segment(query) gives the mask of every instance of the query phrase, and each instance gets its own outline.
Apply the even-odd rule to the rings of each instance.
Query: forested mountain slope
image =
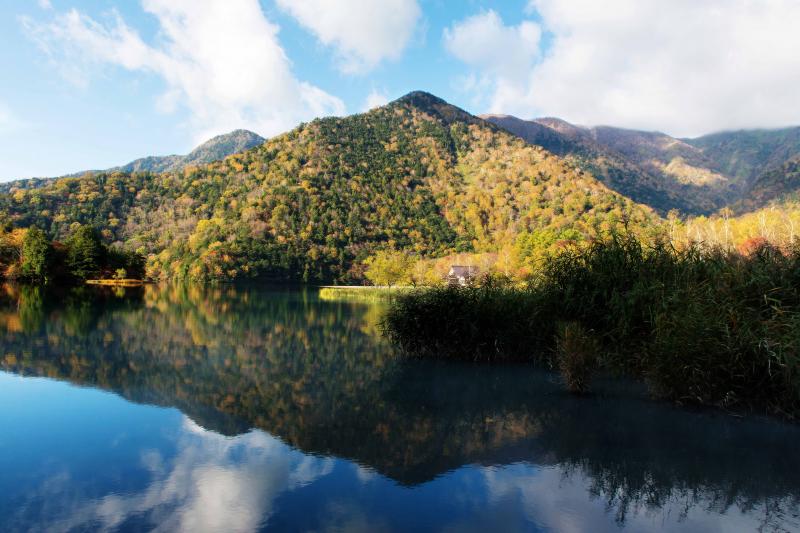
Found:
[[[715,162],[720,170],[743,183],[743,192],[733,207],[738,212],[745,212],[763,207],[773,202],[793,198],[800,192],[800,180],[798,180],[798,160],[800,160],[800,127],[771,130],[745,130],[719,133],[687,140]]]
[[[424,259],[460,251],[489,252],[555,238],[580,239],[625,222],[640,228],[658,220],[651,210],[607,188],[593,176],[545,150],[530,144],[427,93],[417,92],[364,114],[315,120],[252,149],[217,162],[159,174],[147,172],[109,172],[56,180],[36,189],[18,189],[0,197],[0,208],[19,226],[37,225],[57,239],[68,235],[76,223],[95,225],[106,240],[147,255],[149,275],[158,278],[230,279],[256,275],[303,280],[349,281],[362,279],[364,259],[379,250],[404,250]]]
[[[746,130],[718,133],[692,139],[680,139],[658,132],[648,132],[603,126],[590,128],[577,126],[556,118],[525,120],[505,115],[486,115],[486,119],[533,144],[538,145],[589,169],[611,188],[639,202],[649,205],[662,212],[677,209],[688,215],[708,214],[725,207],[733,207],[737,210],[759,208],[774,200],[796,193],[799,185],[792,177],[793,162],[800,156],[800,127],[774,130]]]
[[[572,125],[559,119],[550,118],[533,120],[524,120],[508,115],[484,115],[485,119],[535,145],[540,146],[590,171],[610,188],[640,203],[646,204],[665,214],[673,208],[686,213],[705,213],[713,211],[721,200],[718,192],[704,184],[680,179],[665,172],[661,163],[657,164],[651,154],[645,155],[641,142],[636,142],[631,135],[624,135],[625,130],[603,129],[599,141],[596,130]],[[614,135],[618,131],[623,133]]]
[[[138,159],[120,167],[109,169],[108,173],[118,170],[126,172],[146,171],[155,172],[163,172],[180,170],[189,165],[199,165],[221,160],[230,155],[247,150],[265,142],[264,138],[250,131],[239,129],[226,134],[217,136],[205,142],[186,155],[154,156]]]
[[[701,150],[704,155],[715,162],[720,171],[728,175],[736,177],[748,185],[752,185],[761,174],[778,168],[788,161],[800,155],[800,127],[771,130],[744,130],[716,133],[692,139],[686,139],[685,142]]]
[[[756,176],[752,184],[740,203],[735,206],[736,212],[747,212],[780,200],[792,199],[796,200],[800,187],[800,155],[776,167],[771,168]]]
[[[612,189],[637,201],[651,206],[664,214],[674,208],[688,214],[712,213],[736,196],[737,184],[715,171],[715,164],[698,149],[682,141],[657,132],[645,132],[608,127],[585,128],[552,118],[525,120],[505,115],[486,115],[486,119],[533,144],[541,146],[588,169]]]

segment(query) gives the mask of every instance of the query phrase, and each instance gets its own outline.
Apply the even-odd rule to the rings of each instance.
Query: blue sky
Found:
[[[800,124],[800,68],[795,58],[800,42],[793,21],[800,20],[800,3],[794,1],[710,0],[705,1],[613,0],[608,3],[589,0],[381,0],[10,0],[0,4],[0,181],[21,177],[58,175],[91,168],[105,168],[146,155],[185,153],[205,138],[242,126],[268,137],[320,115],[354,113],[422,88],[472,112],[505,112],[528,118],[550,114],[583,124],[608,124],[665,131],[677,135],[695,135],[723,129]]]

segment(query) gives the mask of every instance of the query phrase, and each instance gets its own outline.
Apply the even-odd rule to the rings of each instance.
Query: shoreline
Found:
[[[146,280],[128,279],[115,280],[113,279],[96,279],[94,280],[85,280],[86,285],[104,286],[135,287],[142,286],[154,283]]]
[[[342,285],[338,286],[318,286],[320,299],[328,301],[392,301],[397,295],[407,294],[415,289],[415,287],[409,286],[361,286],[357,285],[347,286]]]

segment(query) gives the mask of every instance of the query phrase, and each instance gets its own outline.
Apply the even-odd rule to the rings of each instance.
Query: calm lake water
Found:
[[[580,399],[564,394],[553,375],[524,366],[495,367],[400,360],[379,337],[380,305],[320,301],[314,291],[278,291],[252,288],[150,287],[131,290],[89,289],[47,295],[40,289],[5,286],[0,293],[0,531],[323,531],[784,531],[800,530],[800,427],[752,417],[741,419],[715,412],[691,412],[649,400],[638,386],[612,381],[601,383],[595,395]]]

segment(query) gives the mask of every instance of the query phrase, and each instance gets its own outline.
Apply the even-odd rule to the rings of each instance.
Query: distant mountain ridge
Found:
[[[216,136],[198,146],[186,155],[149,156],[137,159],[124,165],[114,167],[104,170],[87,170],[74,173],[61,177],[78,177],[88,173],[137,172],[151,172],[155,173],[175,171],[180,170],[190,165],[201,165],[221,160],[229,156],[252,148],[264,143],[266,139],[253,132],[241,128],[228,133]],[[5,183],[0,183],[0,193],[6,193],[15,188],[31,189],[40,187],[56,178],[32,178],[17,180]]]
[[[608,186],[638,202],[652,206],[663,213],[671,209],[678,209],[688,214],[708,214],[728,205],[758,207],[768,202],[796,192],[800,186],[796,179],[782,178],[785,173],[792,173],[796,168],[788,163],[800,157],[800,127],[771,130],[745,130],[712,134],[692,139],[680,139],[658,132],[649,132],[605,126],[591,127],[576,126],[560,119],[550,117],[526,120],[507,115],[483,115],[485,119],[526,140],[589,169]]]
[[[264,143],[266,139],[250,131],[242,129],[238,129],[229,133],[217,136],[205,142],[186,155],[151,156],[135,160],[127,164],[106,170],[106,172],[114,171],[133,172],[145,171],[152,172],[165,172],[179,170],[189,165],[197,165],[209,163],[223,159],[230,155],[244,151]]]
[[[485,119],[535,145],[540,146],[591,172],[608,187],[640,203],[646,204],[664,213],[672,209],[693,213],[714,211],[719,200],[705,187],[682,181],[661,171],[657,165],[665,158],[657,159],[652,156],[653,145],[664,144],[656,135],[613,128],[586,128],[574,125],[560,119],[551,118],[524,120],[508,115],[483,115]]]

